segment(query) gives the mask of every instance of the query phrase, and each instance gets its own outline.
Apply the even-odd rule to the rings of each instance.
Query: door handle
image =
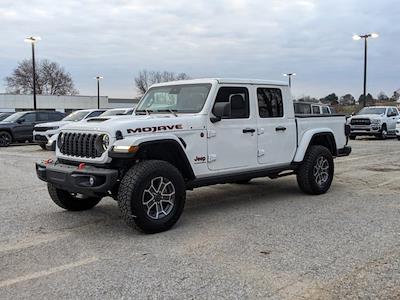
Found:
[[[286,129],[286,127],[280,126],[279,126],[274,129],[277,131],[285,131]]]
[[[245,128],[245,130],[244,128],[242,132],[245,133],[254,133],[255,131],[255,129],[253,128]]]

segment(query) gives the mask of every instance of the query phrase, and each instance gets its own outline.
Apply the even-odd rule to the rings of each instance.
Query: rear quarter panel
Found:
[[[300,162],[302,161],[307,150],[309,144],[313,136],[318,133],[332,133],[335,139],[337,149],[343,148],[346,144],[345,127],[346,121],[345,116],[334,116],[314,117],[295,118],[297,122],[298,138],[298,147],[294,159],[295,162]]]

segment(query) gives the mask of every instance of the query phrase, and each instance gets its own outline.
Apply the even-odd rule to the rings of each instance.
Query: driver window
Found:
[[[230,103],[230,111],[226,113],[223,117],[223,119],[232,119],[249,118],[249,99],[248,92],[247,88],[241,87],[221,87],[218,91],[215,102],[214,107],[216,103]]]
[[[24,122],[22,123],[32,123],[36,121],[36,114],[32,113],[27,113],[29,114],[25,114],[22,118],[21,116],[21,121],[23,118]]]

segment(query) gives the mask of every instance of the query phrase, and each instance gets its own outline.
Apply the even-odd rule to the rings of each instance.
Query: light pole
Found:
[[[28,43],[31,43],[32,51],[32,58],[33,76],[33,109],[35,110],[37,109],[36,96],[36,80],[35,61],[35,43],[41,39],[40,37],[36,37],[30,36],[32,37],[26,37],[24,41]]]
[[[286,73],[282,75],[288,77],[289,87],[291,87],[291,78],[292,76],[296,76],[296,73]]]
[[[101,76],[96,76],[95,78],[97,81],[97,108],[100,109],[100,80],[104,78]]]
[[[367,33],[369,34],[359,35],[353,35],[352,39],[357,41],[363,39],[364,39],[364,74],[363,93],[363,107],[367,106],[366,105],[366,84],[367,74],[366,76],[367,70],[367,40],[369,37],[374,38],[376,38],[380,36],[376,33]]]

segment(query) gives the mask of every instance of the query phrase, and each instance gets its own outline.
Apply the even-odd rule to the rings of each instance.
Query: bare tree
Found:
[[[185,73],[183,73],[175,74],[174,72],[164,71],[163,72],[157,71],[153,71],[143,70],[139,72],[138,76],[134,79],[137,90],[138,89],[139,93],[143,95],[148,89],[152,84],[171,81],[180,80],[186,80],[191,78]]]
[[[45,59],[37,62],[36,67],[36,94],[53,95],[74,95],[80,93],[75,88],[71,75],[62,67],[57,63]],[[18,65],[11,75],[5,78],[7,92],[19,94],[31,94],[33,91],[33,75],[32,60],[24,60],[18,64]]]

